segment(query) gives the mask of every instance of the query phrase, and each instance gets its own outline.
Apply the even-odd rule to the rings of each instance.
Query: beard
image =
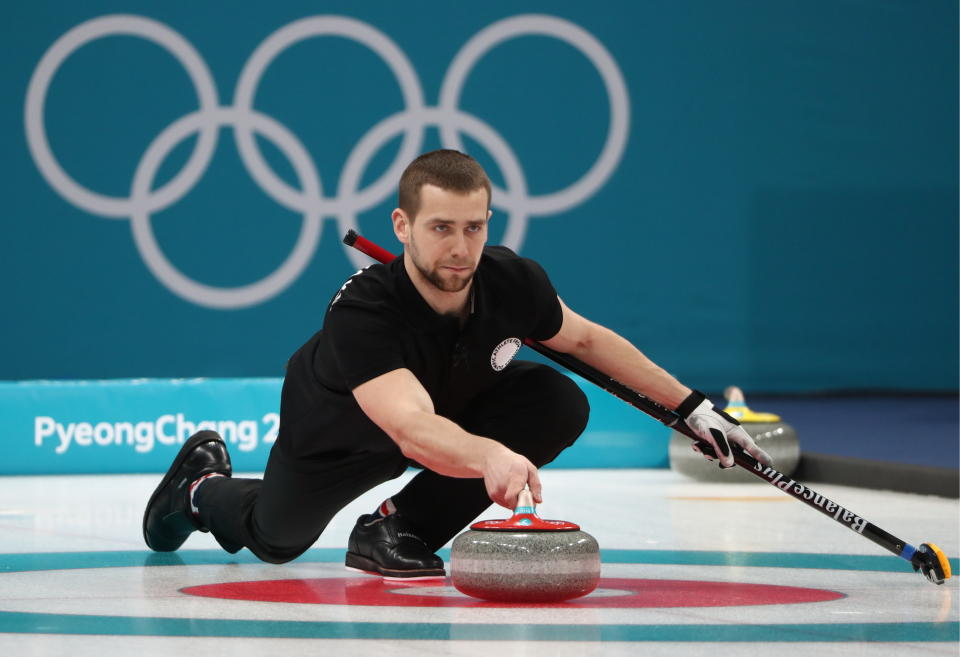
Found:
[[[447,292],[459,292],[463,290],[469,285],[473,278],[475,270],[471,270],[468,274],[461,276],[452,274],[445,278],[441,273],[440,267],[445,265],[458,267],[469,266],[469,263],[452,262],[439,264],[432,268],[428,268],[421,260],[415,245],[411,240],[410,247],[411,259],[415,267],[426,280],[440,291]]]
[[[459,292],[466,288],[472,280],[475,271],[470,271],[467,275],[462,277],[454,275],[444,278],[437,267],[432,269],[428,269],[421,264],[415,256],[413,262],[417,269],[425,279],[438,289],[445,292]],[[458,264],[452,266],[463,266]]]

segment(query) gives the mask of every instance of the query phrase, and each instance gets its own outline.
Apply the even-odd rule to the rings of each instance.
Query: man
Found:
[[[589,409],[582,391],[567,377],[544,365],[511,360],[527,337],[574,356],[679,413],[714,448],[725,468],[734,465],[728,442],[736,442],[762,461],[770,462],[735,420],[715,409],[705,397],[679,383],[620,336],[579,316],[561,301],[540,266],[501,247],[486,247],[491,187],[485,172],[472,158],[456,151],[438,150],[417,157],[400,178],[398,208],[391,213],[395,234],[404,247],[404,255],[388,265],[373,265],[352,276],[331,300],[322,328],[289,361],[282,391],[279,435],[269,457],[263,480],[233,479],[225,444],[215,432],[201,431],[186,442],[149,501],[144,516],[144,538],[152,550],[176,550],[193,530],[210,531],[229,553],[247,547],[262,560],[282,564],[309,549],[338,510],[365,491],[402,473],[412,462],[424,468],[400,492],[385,501],[373,514],[361,516],[348,540],[347,567],[395,578],[443,576],[443,562],[434,553],[493,502],[512,509],[521,490],[528,485],[537,503],[543,500],[538,470],[576,440],[586,425]]]

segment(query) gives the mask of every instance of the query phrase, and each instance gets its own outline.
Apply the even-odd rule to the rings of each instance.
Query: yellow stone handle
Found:
[[[724,396],[727,401],[727,405],[724,411],[742,423],[768,423],[780,421],[780,416],[772,413],[754,412],[746,405],[744,395],[741,389],[736,386],[729,386],[724,391]]]

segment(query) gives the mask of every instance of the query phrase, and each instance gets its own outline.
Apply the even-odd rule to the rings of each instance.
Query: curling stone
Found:
[[[737,386],[730,386],[723,392],[728,404],[724,411],[738,420],[757,445],[771,456],[775,468],[785,475],[790,475],[796,470],[800,457],[800,449],[796,430],[775,414],[752,411],[746,404],[743,393]],[[715,462],[710,462],[693,450],[691,438],[673,430],[669,443],[669,459],[672,470],[701,481],[742,483],[759,481],[756,476],[741,468],[720,469]]]
[[[511,602],[558,602],[583,596],[596,589],[601,574],[598,542],[574,523],[538,518],[530,491],[524,490],[520,494],[513,516],[505,520],[483,521],[472,524],[469,530],[456,537],[452,545],[450,565],[452,582],[455,588],[466,595],[490,601]]]

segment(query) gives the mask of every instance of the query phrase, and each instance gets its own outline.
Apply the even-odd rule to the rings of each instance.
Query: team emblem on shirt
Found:
[[[495,347],[491,355],[490,363],[492,368],[496,371],[501,371],[510,363],[517,353],[522,345],[521,341],[517,337],[512,337],[504,340]]]

